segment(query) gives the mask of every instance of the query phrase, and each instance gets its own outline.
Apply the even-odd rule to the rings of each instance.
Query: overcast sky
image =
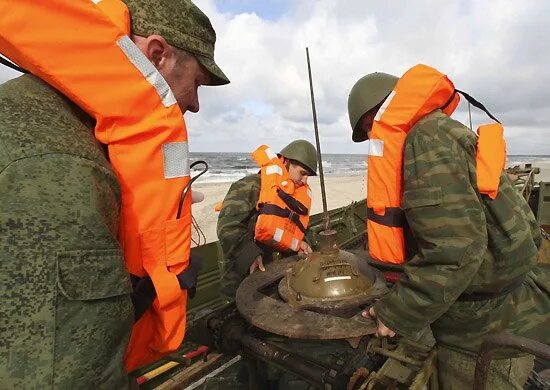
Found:
[[[305,51],[306,46],[310,48],[318,117],[323,153],[364,153],[364,145],[351,143],[351,131],[347,114],[347,95],[356,80],[367,73],[379,71],[400,75],[414,64],[423,63],[433,66],[449,76],[457,88],[467,91],[483,103],[505,126],[509,154],[550,154],[550,1],[487,0],[483,1],[439,0],[406,1],[334,0],[195,0],[196,4],[209,16],[217,32],[216,61],[233,82],[225,87],[204,87],[200,89],[201,109],[198,114],[186,114],[192,151],[228,151],[249,152],[263,142],[277,149],[296,138],[314,140]],[[467,124],[467,106],[462,104],[453,117]],[[474,126],[491,120],[473,108]],[[0,82],[17,74],[1,67]]]

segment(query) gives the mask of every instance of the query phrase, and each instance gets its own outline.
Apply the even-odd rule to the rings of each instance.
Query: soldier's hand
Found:
[[[251,265],[249,269],[249,273],[251,274],[257,269],[258,269],[263,272],[264,270],[265,272],[265,268],[263,264],[263,259],[261,255],[259,255]]]
[[[304,241],[302,241],[300,245],[300,248],[298,252],[299,255],[304,255],[306,256],[312,253],[313,252],[311,247]]]
[[[397,334],[396,333],[384,325],[377,317],[374,307],[370,307],[369,309],[362,312],[362,316],[365,317],[369,317],[375,320],[377,324],[377,330],[375,334],[376,337],[393,337]]]

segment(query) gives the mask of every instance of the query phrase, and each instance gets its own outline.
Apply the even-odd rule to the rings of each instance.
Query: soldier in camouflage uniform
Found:
[[[64,389],[87,388],[121,389],[130,386],[122,361],[134,319],[130,295],[132,289],[117,238],[120,204],[120,188],[106,155],[106,148],[95,140],[93,120],[65,97],[33,75],[25,75],[0,85],[0,388],[60,388]],[[213,45],[215,34],[206,16],[189,1],[181,0],[166,2],[127,0],[132,16],[133,33],[143,35],[134,39],[147,57],[149,45],[152,41],[165,50],[161,55],[177,55],[180,60],[171,70],[158,68],[172,88],[182,110],[198,111],[197,84],[219,85],[229,82],[213,61]],[[190,30],[195,32],[195,36],[186,47],[172,47],[168,42],[184,42]],[[202,48],[193,46],[193,42],[207,46],[212,48],[210,53],[201,52]],[[163,35],[155,40],[149,37],[155,33]]]
[[[254,240],[255,225],[259,214],[256,208],[260,193],[261,185],[260,174],[258,173],[243,178],[232,184],[223,202],[217,225],[217,231],[219,242],[223,252],[219,265],[222,273],[220,294],[228,301],[234,301],[237,289],[247,274],[257,271],[265,271],[264,264],[272,261],[274,250],[268,246]],[[317,169],[316,148],[306,140],[297,140],[284,147],[278,155],[283,157],[290,176],[297,186],[305,184],[309,176],[315,176]],[[287,389],[302,389],[310,387],[305,382],[283,371],[258,361],[255,365],[263,385],[270,388]],[[248,387],[248,366],[242,365],[238,375],[239,387]],[[300,253],[311,253],[311,249],[305,241],[301,243]],[[274,336],[269,340],[276,344],[280,342],[287,344],[281,338]],[[307,346],[299,345],[303,351]],[[286,345],[292,348],[294,345]]]
[[[217,225],[217,231],[219,242],[223,251],[221,258],[220,268],[222,272],[221,293],[224,298],[230,301],[234,300],[236,291],[240,283],[247,274],[253,272],[257,269],[264,271],[264,263],[271,261],[273,253],[273,249],[254,240],[254,232],[258,214],[256,207],[261,188],[260,173],[247,176],[232,184],[223,202]],[[315,146],[304,140],[296,140],[282,149],[279,155],[283,157],[291,178],[299,186],[307,183],[308,177],[316,175],[317,163]],[[300,252],[311,253],[311,248],[304,240]]]
[[[476,178],[476,135],[465,126],[447,116],[440,110],[435,110],[418,121],[408,134],[404,145],[402,209],[417,243],[418,254],[404,265],[404,275],[391,291],[370,309],[370,315],[378,318],[378,335],[391,337],[394,333],[413,338],[423,327],[430,326],[439,347],[439,376],[442,389],[461,389],[472,388],[476,354],[485,335],[505,331],[548,343],[550,336],[550,285],[548,268],[537,267],[537,251],[541,242],[540,230],[527,203],[516,191],[505,173],[501,176],[498,197],[492,201],[478,192]],[[382,101],[390,94],[398,80],[395,76],[377,73],[366,76],[356,83],[349,96],[349,112],[355,142],[365,140]],[[499,354],[491,367],[489,389],[521,389],[533,365],[533,357],[508,351]],[[369,97],[378,94],[376,101],[368,101]]]

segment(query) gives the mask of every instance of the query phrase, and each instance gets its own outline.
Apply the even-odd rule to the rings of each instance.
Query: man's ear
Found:
[[[145,55],[153,64],[157,69],[161,69],[165,64],[169,57],[170,57],[172,48],[161,35],[152,35],[147,37],[144,43],[144,49],[143,51]]]

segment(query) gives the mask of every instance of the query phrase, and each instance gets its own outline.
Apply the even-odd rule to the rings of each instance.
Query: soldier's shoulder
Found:
[[[246,203],[258,198],[260,190],[260,179],[259,174],[253,174],[240,179],[231,184],[224,201],[225,205],[230,198],[233,201],[242,202]]]
[[[0,85],[0,170],[11,162],[30,157],[51,154],[66,154],[78,156],[95,161],[107,167],[108,163],[99,144],[93,134],[93,122],[83,112],[67,99],[43,81],[32,75],[24,75]]]
[[[460,122],[452,118],[445,114],[440,110],[436,110],[420,120],[412,127],[407,136],[406,143],[422,143],[435,145],[436,144],[451,146],[458,144],[464,148],[470,149],[475,146],[477,137],[470,129]]]
[[[241,190],[249,190],[255,188],[259,188],[261,183],[259,174],[252,174],[244,177],[238,180],[232,184],[231,189],[236,191]]]

